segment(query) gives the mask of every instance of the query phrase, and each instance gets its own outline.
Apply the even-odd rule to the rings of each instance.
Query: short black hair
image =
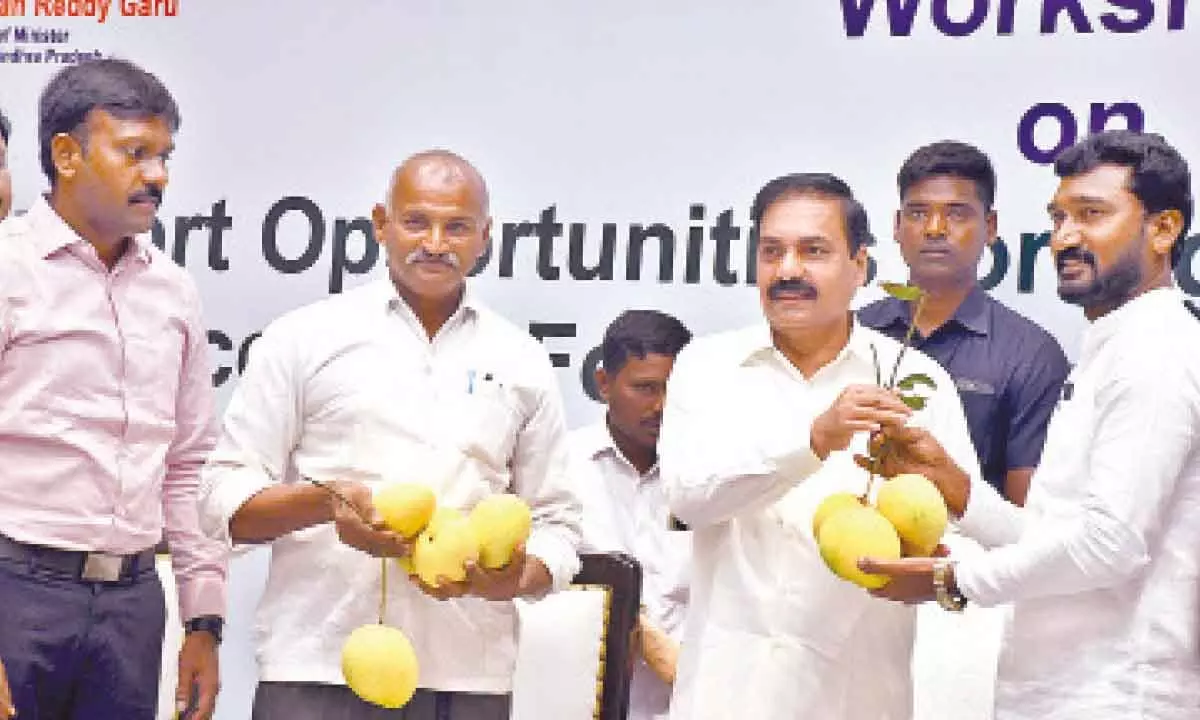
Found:
[[[826,173],[796,173],[775,178],[764,185],[755,196],[751,209],[751,219],[757,228],[766,212],[775,203],[787,197],[810,194],[829,195],[841,200],[848,237],[849,252],[852,256],[861,248],[875,245],[875,240],[870,231],[868,218],[865,210],[854,196],[849,186],[837,176]]]
[[[1129,189],[1139,200],[1149,214],[1174,209],[1181,213],[1183,220],[1180,234],[1172,248],[1170,259],[1172,268],[1178,264],[1193,214],[1193,201],[1188,164],[1175,148],[1168,144],[1161,135],[1127,130],[1107,130],[1087,137],[1062,152],[1055,161],[1054,170],[1058,178],[1066,178],[1089,172],[1102,165],[1117,165],[1132,169]]]
[[[972,181],[976,187],[976,192],[986,211],[991,211],[995,201],[996,176],[994,168],[988,156],[975,146],[954,140],[943,140],[918,148],[905,160],[896,177],[901,200],[912,186],[929,178],[939,176],[949,176]]]
[[[93,109],[100,109],[122,118],[162,117],[173,134],[181,124],[180,113],[173,97],[157,77],[126,60],[114,58],[102,58],[82,62],[65,68],[55,75],[43,90],[39,100],[39,128],[40,160],[43,171],[53,185],[56,177],[51,151],[51,143],[56,134],[76,132]],[[86,136],[80,140],[86,144]]]
[[[602,366],[611,377],[617,374],[632,356],[643,360],[648,354],[657,354],[675,357],[692,340],[692,334],[681,321],[671,315],[655,310],[635,310],[625,310],[610,323],[605,332],[601,346]]]
[[[3,140],[7,145],[11,132],[11,123],[4,113],[2,109],[0,109],[0,140]]]

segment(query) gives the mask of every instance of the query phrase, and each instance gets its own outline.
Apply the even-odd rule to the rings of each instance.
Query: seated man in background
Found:
[[[640,657],[634,666],[629,711],[629,720],[664,720],[667,715],[688,596],[686,573],[691,549],[691,534],[673,521],[663,495],[659,474],[657,446],[667,383],[676,356],[691,339],[691,333],[677,318],[652,310],[632,310],[622,313],[607,327],[602,344],[602,366],[596,372],[597,387],[607,407],[605,419],[571,433],[571,472],[583,503],[583,546],[588,552],[623,552],[635,557],[642,565],[642,608],[634,649]]]

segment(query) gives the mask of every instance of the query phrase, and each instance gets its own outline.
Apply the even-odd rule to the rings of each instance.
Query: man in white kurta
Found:
[[[258,341],[225,415],[222,436],[203,475],[202,512],[211,534],[238,542],[272,542],[270,575],[258,609],[257,646],[260,675],[253,718],[267,720],[398,718],[405,720],[488,720],[508,718],[516,639],[515,597],[535,597],[567,586],[578,570],[579,504],[566,473],[566,433],[558,387],[545,349],[530,335],[492,312],[465,286],[465,273],[479,257],[487,228],[486,191],[475,169],[449,152],[429,152],[412,157],[397,170],[387,204],[375,208],[376,231],[389,252],[389,277],[291,312],[270,325]],[[509,571],[472,570],[466,582],[428,589],[405,575],[392,560],[385,623],[402,629],[413,643],[420,667],[418,693],[404,709],[382,714],[347,691],[341,668],[341,647],[351,631],[378,618],[382,577],[380,557],[403,556],[408,547],[391,533],[366,525],[308,479],[331,484],[371,518],[371,489],[388,480],[424,483],[434,490],[439,506],[467,511],[492,493],[517,493],[533,509],[533,531]]]
[[[815,507],[832,492],[865,492],[869,475],[855,466],[851,454],[865,446],[867,431],[905,421],[928,427],[981,484],[966,423],[953,383],[936,362],[914,350],[904,354],[898,376],[922,372],[935,382],[924,409],[910,415],[895,395],[876,386],[878,374],[886,381],[901,347],[896,341],[852,321],[849,303],[864,279],[869,233],[864,212],[843,182],[828,175],[792,175],[770,182],[757,194],[752,215],[759,230],[758,282],[766,321],[744,329],[694,340],[678,357],[669,386],[660,450],[664,484],[671,509],[694,530],[691,604],[672,704],[672,720],[726,720],[734,717],[779,719],[906,720],[912,717],[911,661],[915,609],[883,603],[828,570],[810,530]]]
[[[1171,272],[1193,211],[1187,163],[1158,136],[1120,131],[1091,136],[1063,153],[1055,167],[1062,181],[1050,206],[1060,297],[1082,307],[1092,323],[1049,430],[1045,449],[1025,509],[1006,504],[984,488],[963,489],[964,477],[930,437],[916,430],[889,431],[893,449],[886,472],[921,471],[938,483],[952,508],[965,509],[960,527],[995,548],[986,554],[941,561],[913,559],[865,564],[894,578],[879,594],[910,602],[933,598],[935,565],[944,574],[941,595],[985,606],[1013,602],[1013,611],[1002,649],[996,693],[996,720],[1182,720],[1200,717],[1200,362],[1200,308],[1171,285]]]

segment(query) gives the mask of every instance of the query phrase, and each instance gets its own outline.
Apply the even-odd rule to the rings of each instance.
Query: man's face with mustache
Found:
[[[675,360],[673,356],[648,352],[643,358],[632,354],[615,373],[609,373],[602,368],[596,371],[597,385],[601,396],[607,406],[608,421],[613,434],[644,449],[655,449],[658,441],[668,379]]]
[[[1150,234],[1158,232],[1153,216],[1147,214],[1141,202],[1129,189],[1131,168],[1115,165],[1102,165],[1090,171],[1063,179],[1048,208],[1053,226],[1051,245],[1058,277],[1058,293],[1065,302],[1082,306],[1089,318],[1093,319],[1114,309],[1144,290],[1154,272],[1153,266],[1164,261],[1151,249]]]
[[[452,163],[432,158],[401,169],[395,179],[388,205],[377,205],[373,211],[373,219],[377,240],[386,248],[390,273],[394,282],[415,296],[427,300],[446,300],[460,293],[467,275],[483,253],[490,224],[486,209],[486,199],[477,186]]]
[[[72,200],[83,209],[87,220],[94,230],[110,236],[129,237],[150,231],[168,183],[167,163],[174,146],[170,130],[165,120],[159,117],[120,117],[96,108],[89,113],[81,129],[70,136],[77,141],[70,145],[71,156],[60,167],[58,182],[61,191],[71,196]]]
[[[758,226],[757,279],[761,303],[768,322],[775,331],[820,331],[844,321],[856,290],[865,280],[867,259],[866,248],[861,248],[852,256],[850,252],[843,203],[838,197],[817,193],[803,193],[782,197],[767,208]]]

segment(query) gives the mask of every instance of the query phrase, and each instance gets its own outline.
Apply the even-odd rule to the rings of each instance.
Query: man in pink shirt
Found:
[[[188,629],[180,656],[177,702],[190,708],[187,718],[211,718],[218,684],[217,651],[225,605],[226,556],[220,545],[205,538],[198,528],[196,492],[199,470],[214,442],[214,414],[199,296],[189,276],[141,236],[150,229],[168,180],[167,164],[180,118],[173,98],[156,78],[128,62],[106,59],[70,66],[51,79],[40,99],[40,159],[52,189],[25,214],[0,224],[0,609],[0,650],[17,715],[40,720],[152,720],[156,713],[165,613],[163,591],[155,571],[155,546],[166,533],[179,589],[180,611]]]
[[[10,211],[12,203],[12,196],[11,179],[7,164],[7,147],[11,129],[11,125],[1,109],[0,111],[0,220],[4,219]]]

